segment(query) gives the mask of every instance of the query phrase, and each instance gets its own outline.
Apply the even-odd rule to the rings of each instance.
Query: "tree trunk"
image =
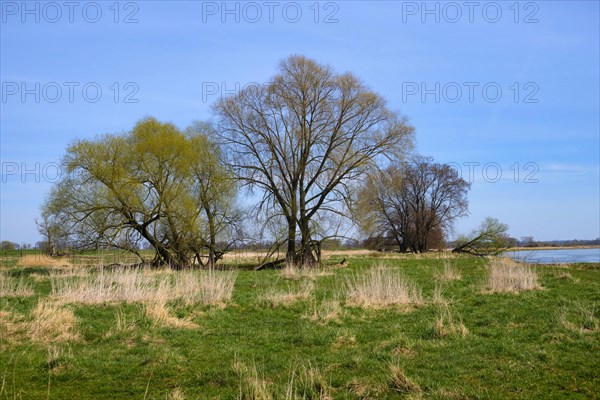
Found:
[[[291,218],[288,221],[288,229],[287,246],[286,259],[286,263],[296,264],[297,260],[296,251],[296,220]]]
[[[301,218],[300,223],[301,239],[300,262],[302,267],[307,266],[313,266],[315,263],[320,262],[320,245],[317,241],[316,249],[313,245],[316,243],[311,239],[311,234],[309,222],[309,218]]]

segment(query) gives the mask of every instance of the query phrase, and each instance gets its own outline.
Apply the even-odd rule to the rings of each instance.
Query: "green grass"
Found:
[[[12,266],[0,271],[13,279],[23,278],[35,288],[32,296],[3,297],[0,301],[0,311],[12,317],[10,330],[4,317],[0,323],[0,399],[120,399],[126,398],[147,399],[184,398],[188,399],[285,398],[387,399],[402,398],[490,398],[595,398],[600,382],[600,269],[598,265],[572,265],[564,268],[535,266],[542,289],[515,293],[486,293],[487,261],[467,257],[451,260],[462,279],[440,281],[445,260],[409,257],[398,260],[349,259],[348,267],[331,269],[331,273],[285,280],[278,271],[239,271],[231,301],[224,306],[187,305],[177,300],[167,303],[172,316],[196,323],[196,328],[173,328],[154,323],[146,314],[144,303],[63,304],[75,313],[78,339],[60,342],[37,341],[28,336],[27,327],[37,303],[50,297],[51,286],[45,268],[21,268]],[[346,305],[344,292],[348,279],[382,263],[422,290],[423,304],[410,307],[364,308]],[[463,323],[469,333],[441,334],[436,325],[442,307],[432,301],[436,286],[440,286],[453,321]],[[298,290],[304,280],[314,280],[314,287],[307,298],[275,306],[260,299],[266,292]],[[334,318],[311,318],[316,306],[334,299],[341,304]]]

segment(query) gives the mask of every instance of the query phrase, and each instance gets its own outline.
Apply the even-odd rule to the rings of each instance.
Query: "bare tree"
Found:
[[[337,74],[331,68],[301,56],[291,56],[279,64],[279,72],[267,84],[248,87],[236,95],[219,101],[214,108],[220,118],[219,137],[231,157],[229,161],[237,176],[262,196],[258,207],[273,217],[283,217],[287,223],[287,260],[298,263],[312,263],[310,244],[315,227],[313,222],[325,213],[344,215],[343,204],[348,199],[349,185],[357,178],[384,158],[393,158],[407,150],[413,129],[405,118],[387,109],[384,98],[369,89],[351,73]],[[296,242],[299,232],[300,248],[297,253]]]
[[[415,157],[412,161],[394,165],[370,175],[359,192],[354,212],[363,230],[372,236],[388,236],[395,240],[400,251],[424,252],[433,247],[440,247],[444,234],[450,229],[457,218],[466,215],[468,207],[467,193],[471,185],[458,176],[457,172],[448,165],[433,162],[431,158]]]
[[[61,252],[66,250],[67,245],[69,238],[68,225],[64,221],[60,220],[60,216],[55,215],[49,212],[43,210],[41,218],[35,220],[39,232],[43,237],[44,239],[41,243],[41,248],[44,252],[53,257],[59,255]],[[42,208],[46,208],[45,204]]]

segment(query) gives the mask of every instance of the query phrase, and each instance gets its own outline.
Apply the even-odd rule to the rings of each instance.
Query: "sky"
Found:
[[[455,234],[470,232],[488,215],[508,224],[511,237],[533,236],[537,240],[570,239],[594,239],[600,237],[600,13],[598,1],[505,1],[490,2],[386,1],[266,1],[262,2],[182,1],[43,1],[1,1],[0,44],[0,155],[1,163],[0,202],[0,240],[31,243],[41,240],[34,221],[45,197],[62,172],[59,163],[71,141],[130,130],[141,117],[152,116],[184,128],[193,121],[212,119],[211,104],[249,84],[265,82],[276,73],[279,61],[297,53],[333,67],[338,72],[352,72],[388,100],[388,107],[407,116],[416,131],[416,152],[450,164],[472,185],[469,195],[469,215],[455,224]]]

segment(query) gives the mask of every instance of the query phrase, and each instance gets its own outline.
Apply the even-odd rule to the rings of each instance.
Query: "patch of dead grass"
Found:
[[[186,399],[185,392],[179,387],[177,387],[174,389],[168,394],[167,399],[168,400],[184,400]]]
[[[28,297],[33,295],[34,291],[32,285],[26,281],[24,277],[17,278],[13,278],[3,273],[0,273],[0,297]]]
[[[599,312],[598,306],[592,305],[587,306],[579,302],[575,302],[572,307],[563,306],[558,313],[558,320],[560,325],[567,330],[571,332],[584,335],[588,334],[592,334],[600,332],[600,320],[598,316]]]
[[[263,376],[259,374],[255,363],[248,365],[242,361],[236,356],[232,364],[232,368],[238,376],[239,382],[239,398],[242,399],[265,400],[272,400],[273,396],[270,391],[270,383]]]
[[[421,387],[406,375],[401,367],[395,364],[389,364],[389,380],[388,385],[389,389],[401,394],[405,395],[418,394],[422,392]]]
[[[154,324],[158,326],[174,328],[193,329],[198,327],[198,325],[191,321],[186,319],[181,319],[172,315],[164,299],[157,299],[157,300],[149,302],[145,305],[145,313],[147,317],[153,320]]]
[[[423,300],[420,290],[413,284],[409,282],[397,271],[379,266],[361,274],[357,274],[347,279],[347,304],[367,308],[381,308],[393,306],[398,306],[404,308],[409,308],[419,306],[423,304]]]
[[[31,320],[28,324],[28,330],[27,335],[32,341],[47,344],[62,342],[74,341],[79,339],[79,335],[77,331],[77,319],[72,310],[50,301],[46,300],[40,300],[31,312]]]
[[[223,305],[231,300],[237,273],[230,271],[181,271],[176,273],[166,270],[157,270],[138,268],[101,269],[96,273],[80,277],[51,274],[52,298],[59,302],[93,304],[117,302],[146,302],[158,300],[164,301],[181,300],[186,304]]]
[[[434,335],[439,338],[454,337],[466,337],[470,333],[460,317],[454,316],[450,308],[447,304],[440,304],[438,312],[434,325]]]
[[[305,301],[311,296],[314,290],[315,286],[313,282],[309,280],[304,280],[296,287],[288,286],[287,290],[272,288],[268,289],[258,297],[259,303],[272,307],[285,306],[289,306],[299,301]]]
[[[530,266],[525,264],[519,264],[514,261],[507,258],[491,259],[487,272],[487,280],[483,289],[484,292],[491,293],[503,292],[516,293],[524,291],[540,289],[541,287],[538,280],[538,276],[534,269]]]
[[[336,339],[334,343],[333,341],[332,347],[335,348],[350,347],[356,345],[357,341],[356,337],[355,335],[347,334],[340,334]]]
[[[451,281],[460,280],[462,279],[462,275],[458,267],[456,267],[450,260],[446,259],[444,261],[444,266],[442,271],[436,273],[434,276],[437,279],[444,282]]]
[[[280,276],[285,279],[296,280],[304,278],[313,279],[320,276],[325,276],[332,275],[332,272],[320,266],[308,266],[299,267],[292,263],[286,263],[284,267],[280,271]]]
[[[316,300],[312,305],[310,311],[304,317],[316,323],[325,324],[332,321],[340,322],[340,316],[342,313],[342,308],[339,299],[326,299],[317,305]]]
[[[0,310],[0,338],[2,342],[5,342],[9,345],[13,344],[18,343],[20,338],[23,337],[27,327],[23,316],[17,313],[7,310]],[[0,345],[0,349],[2,348]]]
[[[27,254],[20,257],[17,262],[17,266],[28,267],[34,267],[38,266],[49,267],[72,266],[72,264],[67,257],[63,257],[57,258],[53,257],[43,254]]]

